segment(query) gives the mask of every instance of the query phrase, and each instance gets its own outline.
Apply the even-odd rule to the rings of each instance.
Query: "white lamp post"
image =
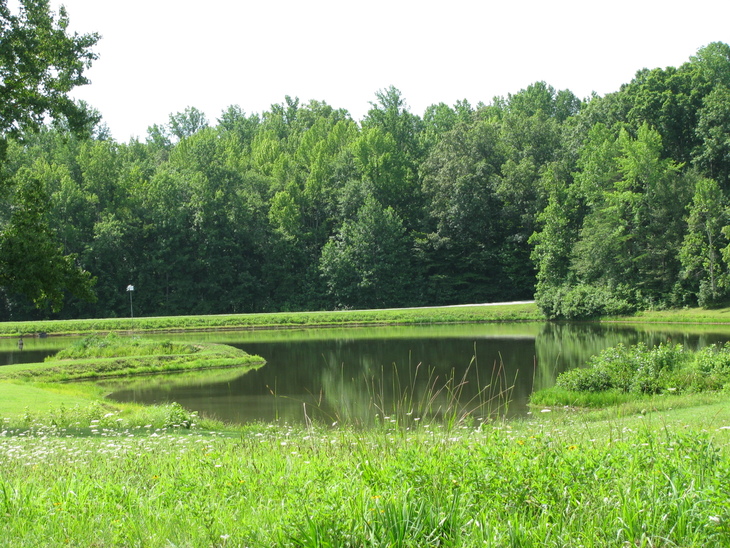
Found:
[[[134,286],[130,284],[131,285],[128,285],[126,289],[130,296],[130,313],[132,318],[134,317],[133,314],[133,307],[132,294],[134,290]]]

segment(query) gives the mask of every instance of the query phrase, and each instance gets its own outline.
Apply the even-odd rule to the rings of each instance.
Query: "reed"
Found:
[[[403,432],[422,427],[426,424],[437,423],[451,429],[463,425],[504,419],[508,414],[515,379],[507,379],[505,367],[501,360],[493,365],[484,385],[475,350],[468,367],[458,372],[454,367],[445,375],[434,368],[425,366],[421,363],[414,365],[408,363],[407,374],[396,364],[391,364],[391,371],[387,371],[385,365],[381,366],[379,374],[363,375],[361,382],[363,393],[354,395],[357,402],[339,401],[334,411],[324,397],[323,390],[316,394],[309,394],[307,401],[301,401],[303,423],[308,424],[314,422],[358,428],[388,428],[392,426]],[[344,372],[339,374],[340,382],[344,381]],[[270,389],[273,398],[277,398],[275,391]]]

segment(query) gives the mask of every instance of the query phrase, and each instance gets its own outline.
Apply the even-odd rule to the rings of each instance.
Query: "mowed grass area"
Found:
[[[545,321],[545,317],[534,302],[525,302],[516,304],[494,305],[480,305],[377,310],[355,310],[221,315],[90,319],[74,320],[55,320],[28,322],[0,322],[0,336],[13,337],[38,334],[61,335],[118,332],[176,332],[210,330],[263,329],[382,325],[403,325],[449,323],[518,322],[524,321],[537,322]],[[628,316],[606,317],[595,320],[603,322],[720,324],[730,323],[730,307],[717,309],[692,308],[658,311],[644,311]]]
[[[227,345],[211,343],[179,344],[175,347],[161,348],[159,353],[133,353],[126,355],[83,356],[71,358],[52,358],[40,363],[6,365],[0,368],[0,380],[12,380],[42,382],[74,381],[168,373],[179,373],[190,371],[237,367],[251,368],[263,365],[265,361],[260,357],[250,355],[239,349]]]
[[[5,382],[0,382],[0,418],[6,418],[15,417],[26,410],[31,410],[35,413],[46,414],[62,405],[70,406],[81,405],[88,405],[92,399],[90,396],[56,391],[47,387],[41,387],[30,385]]]
[[[499,305],[378,310],[320,312],[303,312],[256,314],[125,318],[23,322],[0,322],[0,336],[32,335],[38,333],[57,334],[78,334],[119,331],[140,333],[149,332],[224,329],[260,329],[271,328],[362,325],[393,325],[439,323],[508,322],[521,321],[544,321],[544,316],[534,303]]]
[[[0,367],[0,417],[6,418],[6,423],[30,425],[35,417],[52,416],[51,423],[58,425],[59,408],[65,415],[66,409],[89,406],[113,411],[123,409],[139,414],[139,405],[115,405],[102,400],[116,380],[152,375],[170,377],[174,383],[183,383],[201,372],[211,375],[211,369],[215,378],[228,378],[232,369],[238,376],[244,371],[259,367],[265,363],[263,359],[227,345],[210,343],[186,343],[147,339],[139,337],[120,337],[113,333],[106,336],[91,335],[80,340],[40,363],[21,363]],[[107,389],[96,383],[69,382],[69,381],[106,381]]]
[[[730,307],[716,309],[690,308],[663,310],[656,310],[640,311],[632,315],[602,318],[602,321],[613,322],[646,323],[677,323],[700,324],[723,324],[730,323]]]

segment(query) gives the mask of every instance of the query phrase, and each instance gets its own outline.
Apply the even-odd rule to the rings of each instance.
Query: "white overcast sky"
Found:
[[[681,65],[702,46],[714,41],[730,42],[730,2],[726,0],[618,0],[595,2],[584,0],[440,0],[298,0],[50,0],[54,10],[64,3],[74,32],[98,32],[102,37],[96,48],[99,58],[87,74],[93,82],[73,93],[99,110],[116,140],[126,142],[134,135],[144,139],[148,126],[167,122],[169,114],[193,106],[205,112],[213,124],[227,106],[238,104],[246,113],[261,113],[290,95],[306,102],[312,98],[349,111],[356,120],[362,119],[377,91],[392,85],[400,89],[412,112],[421,115],[430,104],[466,99],[473,104],[516,92],[541,79],[557,89],[569,89],[581,98],[616,91],[640,69]]]

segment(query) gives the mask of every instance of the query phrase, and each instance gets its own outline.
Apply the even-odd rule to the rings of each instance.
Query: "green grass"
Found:
[[[660,323],[681,323],[704,324],[725,324],[730,323],[730,308],[707,309],[701,308],[684,308],[678,309],[641,311],[629,316],[622,316],[602,318],[602,322]]]
[[[258,314],[124,318],[37,321],[33,322],[0,322],[0,336],[13,337],[20,335],[30,336],[41,333],[56,335],[118,332],[153,332],[282,328],[395,325],[409,325],[443,323],[505,322],[528,321],[545,321],[545,317],[534,303],[522,304],[487,306],[441,307],[431,307],[408,309],[345,311],[293,312]],[[639,312],[630,316],[601,318],[601,322],[723,324],[730,323],[730,308],[714,309],[687,308],[671,310]]]
[[[0,370],[0,380],[20,380],[38,382],[50,382],[84,380],[179,372],[223,368],[250,368],[262,365],[265,361],[257,356],[252,356],[241,350],[227,345],[211,343],[190,344],[186,343],[172,343],[153,340],[125,339],[112,336],[104,338],[91,337],[61,352],[42,363],[28,364],[15,364],[4,366]],[[89,344],[89,340],[101,342]]]
[[[132,425],[149,422],[166,424],[175,422],[171,417],[176,416],[188,426],[199,419],[177,405],[145,407],[133,404],[113,404],[104,400],[104,396],[115,389],[135,387],[135,377],[156,375],[164,386],[183,386],[192,382],[202,372],[211,375],[224,380],[265,364],[263,359],[227,345],[207,343],[191,344],[139,338],[124,338],[111,334],[105,337],[93,335],[80,340],[41,363],[29,363],[8,365],[0,368],[0,415],[9,424],[25,427],[46,423],[57,426],[90,427],[93,419],[100,421],[111,416],[115,417],[113,426]],[[92,380],[97,382],[68,382],[66,381]]]
[[[407,324],[533,321],[543,321],[544,317],[535,304],[524,304],[489,306],[442,307],[407,309],[319,312],[295,312],[260,314],[158,317],[150,318],[124,318],[25,322],[0,322],[0,336],[32,335],[37,333],[58,334],[80,334],[117,331],[132,332],[184,331],[189,330],[306,327],[324,327],[354,325],[396,325]]]
[[[713,406],[712,415],[700,408],[694,418],[674,420],[671,412],[591,423],[571,414],[512,424],[497,422],[476,426],[424,424],[410,431],[388,425],[367,431],[319,426],[253,425],[233,431],[212,432],[146,425],[115,427],[116,415],[78,429],[36,425],[30,428],[3,427],[0,437],[0,546],[39,546],[52,541],[73,546],[258,546],[519,547],[727,546],[730,541],[730,470],[728,425]],[[727,402],[718,405],[729,418]]]
[[[21,401],[38,396],[37,390],[61,390],[59,398],[14,416],[0,415],[0,546],[88,546],[413,547],[717,547],[730,546],[730,400],[722,393],[648,396],[590,412],[568,408],[534,410],[531,420],[509,422],[460,420],[446,423],[384,421],[367,430],[347,426],[256,424],[236,428],[204,421],[175,404],[156,407],[113,406],[99,399],[104,387],[83,383],[18,384],[0,381],[0,397],[19,389],[11,406],[17,411]],[[97,357],[85,364],[118,358]],[[38,368],[55,368],[51,361]]]
[[[86,405],[90,403],[90,397],[71,393],[60,392],[41,387],[25,384],[20,384],[5,382],[0,382],[0,417],[16,416],[28,409],[33,409],[34,412],[45,414],[63,405],[73,406],[78,405]]]

